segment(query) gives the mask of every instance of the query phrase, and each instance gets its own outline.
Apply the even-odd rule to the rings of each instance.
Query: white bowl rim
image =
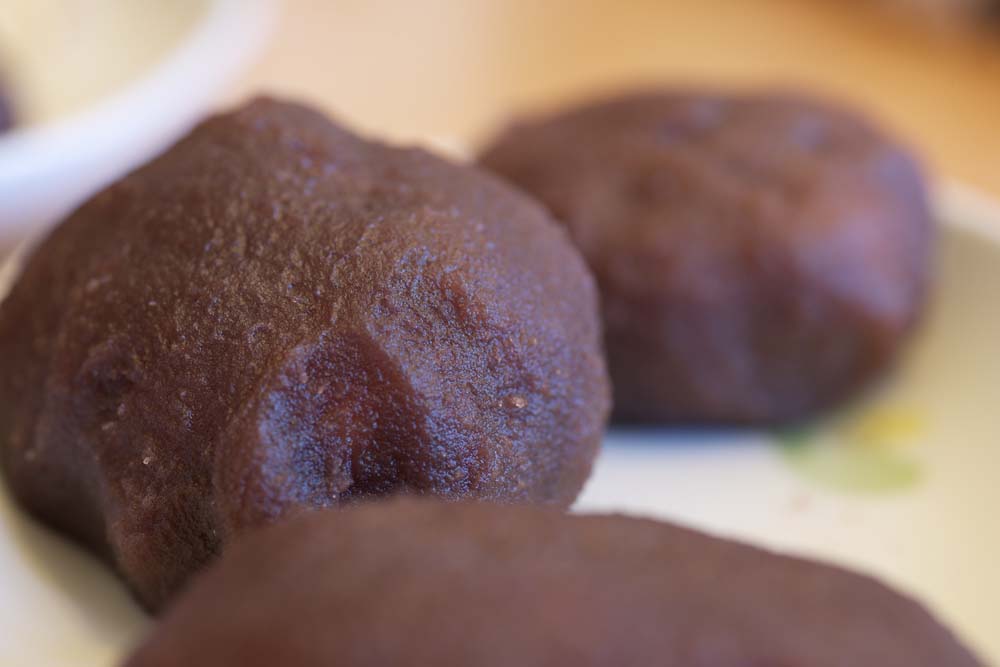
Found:
[[[184,89],[186,82],[194,80],[201,89],[220,87],[245,64],[266,38],[276,12],[276,0],[209,0],[204,14],[172,50],[167,53],[143,75],[111,94],[77,112],[45,124],[13,129],[0,137],[0,192],[45,173],[57,165],[62,168],[72,163],[85,163],[104,152],[105,146],[94,138],[113,137],[117,128],[130,127],[131,121],[155,104],[168,103],[171,96]]]

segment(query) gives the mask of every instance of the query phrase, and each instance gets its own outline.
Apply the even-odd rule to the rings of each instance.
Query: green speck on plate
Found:
[[[861,443],[829,436],[815,436],[807,431],[798,430],[777,434],[783,457],[797,472],[812,481],[839,492],[864,494],[898,492],[911,488],[920,481],[921,469],[918,464],[893,448],[874,447]]]

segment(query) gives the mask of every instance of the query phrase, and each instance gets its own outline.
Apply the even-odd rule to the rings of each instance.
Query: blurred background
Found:
[[[469,154],[513,116],[635,86],[772,87],[803,89],[860,108],[919,150],[940,183],[959,182],[1000,200],[1000,0],[0,0],[0,285],[13,275],[13,263],[2,264],[20,244],[40,235],[96,190],[168,147],[203,115],[263,92],[307,101],[364,132],[394,141],[428,143],[459,156]],[[889,499],[867,524],[853,498],[801,511],[813,496],[797,494],[788,513],[770,514],[772,494],[740,513],[697,492],[703,479],[682,466],[668,481],[659,468],[626,483],[646,485],[648,499],[660,499],[659,490],[675,488],[676,516],[701,517],[700,524],[748,538],[767,534],[770,544],[825,555],[892,576],[937,606],[983,646],[999,652],[992,604],[999,597],[979,574],[996,566],[996,540],[982,527],[993,525],[993,465],[980,465],[994,443],[997,318],[984,304],[995,293],[994,250],[964,235],[945,247],[948,266],[968,266],[967,272],[943,275],[948,294],[934,322],[956,322],[912,365],[887,414],[929,404],[926,418],[950,447],[934,462],[941,495],[920,495],[921,523],[910,521],[905,504]],[[55,650],[84,646],[108,665],[124,639],[138,636],[146,623],[127,600],[102,571],[81,565],[39,569],[37,608],[49,610],[40,640]],[[849,436],[842,430],[820,442],[818,460],[881,466],[883,451],[823,459],[823,454]],[[0,626],[43,627],[4,589],[15,603],[0,607]],[[79,579],[71,605],[48,589]],[[745,459],[737,456],[723,479],[746,479]],[[50,626],[72,632],[73,641],[50,641]],[[944,527],[932,541],[913,526]],[[68,653],[62,664],[79,664],[77,653]]]
[[[627,87],[663,84],[718,87],[776,86],[806,89],[863,108],[921,151],[938,177],[959,180],[1000,197],[1000,0],[420,0],[2,0],[0,10],[0,125],[10,115],[14,125],[0,136],[0,248],[8,248],[52,223],[93,190],[164,148],[206,111],[263,92],[306,100],[364,131],[398,141],[433,143],[460,153],[472,149],[513,115]]]

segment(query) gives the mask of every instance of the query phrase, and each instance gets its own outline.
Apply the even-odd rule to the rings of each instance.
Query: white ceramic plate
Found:
[[[853,408],[797,433],[695,431],[613,431],[578,507],[580,511],[617,510],[672,519],[781,550],[815,556],[875,574],[922,599],[990,661],[1000,663],[1000,522],[995,518],[1000,499],[1000,206],[963,189],[949,186],[939,196],[938,211],[943,224],[938,286],[931,315],[906,359],[892,378]],[[0,665],[111,665],[150,625],[106,567],[25,517],[0,494]],[[13,270],[0,275],[0,292]]]

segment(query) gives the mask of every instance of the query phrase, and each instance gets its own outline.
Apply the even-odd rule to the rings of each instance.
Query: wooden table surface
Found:
[[[843,100],[866,110],[918,148],[938,174],[959,179],[1000,196],[1000,33],[955,29],[886,12],[860,0],[287,0],[272,45],[256,67],[226,95],[227,103],[260,91],[294,96],[319,105],[360,129],[396,140],[417,141],[433,137],[473,147],[519,110],[542,108],[615,89],[656,84],[796,87]]]

